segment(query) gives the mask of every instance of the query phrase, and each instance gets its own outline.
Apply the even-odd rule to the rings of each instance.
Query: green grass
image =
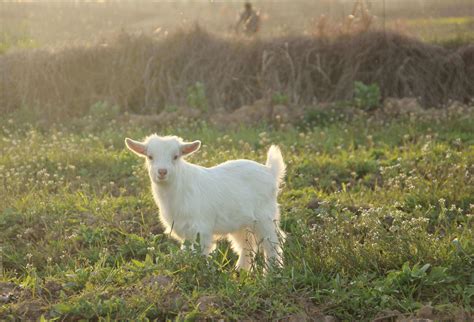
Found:
[[[469,16],[464,17],[447,17],[425,18],[419,18],[403,20],[398,20],[395,22],[391,22],[390,25],[394,25],[403,30],[405,29],[411,33],[418,36],[423,40],[429,42],[442,45],[446,47],[458,47],[470,44],[474,41],[474,18]]]
[[[420,18],[408,20],[407,24],[411,26],[431,26],[435,25],[437,26],[460,25],[470,25],[474,24],[474,18],[470,17],[439,17],[437,18]]]
[[[10,49],[16,48],[29,49],[38,47],[37,41],[31,36],[27,26],[24,22],[19,24],[1,26],[3,27],[0,31],[0,55],[4,54]]]
[[[139,139],[157,129],[89,117],[72,121],[66,125],[33,125],[16,123],[16,119],[2,121],[0,128],[0,228],[1,235],[0,319],[52,318],[67,319],[198,319],[202,318],[255,319],[302,318],[319,314],[330,315],[342,320],[368,320],[387,310],[397,310],[405,314],[412,314],[425,305],[433,306],[438,317],[453,318],[462,311],[473,312],[474,276],[473,206],[474,202],[474,113],[468,115],[381,121],[364,116],[350,121],[328,114],[314,115],[315,123],[283,130],[266,127],[222,131],[200,122],[160,130],[161,134],[173,133],[188,139],[201,139],[204,145],[190,160],[208,167],[233,158],[248,158],[263,162],[269,145],[275,143],[281,146],[288,169],[285,185],[279,198],[282,210],[282,226],[288,236],[285,246],[285,266],[264,276],[259,265],[257,272],[248,274],[232,270],[236,257],[223,242],[209,259],[179,249],[179,245],[163,233],[142,162],[124,148],[123,139],[127,136]]]

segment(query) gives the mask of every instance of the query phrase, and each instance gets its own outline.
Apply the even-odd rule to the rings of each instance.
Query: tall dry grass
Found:
[[[39,108],[48,116],[57,118],[85,113],[91,105],[98,101],[105,101],[120,106],[121,110],[142,113],[155,113],[170,105],[186,105],[187,90],[197,82],[204,84],[207,101],[211,109],[220,108],[233,109],[261,98],[270,97],[276,93],[286,96],[291,104],[311,104],[318,101],[346,100],[352,98],[354,81],[380,85],[382,97],[417,97],[424,106],[439,106],[450,100],[464,101],[472,98],[473,79],[468,73],[473,64],[468,47],[455,51],[428,44],[393,32],[370,31],[356,34],[347,34],[334,38],[310,36],[289,36],[271,39],[248,39],[216,36],[198,27],[187,30],[181,30],[167,37],[133,36],[123,32],[112,39],[87,46],[71,46],[55,50],[44,49],[12,52],[0,58],[0,112],[5,113],[21,108]]]
[[[52,51],[43,49],[13,52],[0,58],[0,66],[3,76],[0,80],[0,105],[3,112],[9,112],[21,107],[32,108],[39,107],[50,116],[81,115],[95,102],[104,101],[119,105],[124,109],[143,105],[143,72],[147,60],[152,54],[154,43],[150,38],[138,37],[131,37],[126,34],[121,34],[109,44],[99,43],[92,46],[72,46]]]

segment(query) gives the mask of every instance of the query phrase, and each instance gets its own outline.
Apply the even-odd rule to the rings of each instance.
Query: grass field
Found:
[[[188,29],[192,25],[197,23],[207,30],[219,33],[228,37],[234,33],[234,26],[239,13],[243,7],[243,2],[237,1],[198,1],[184,2],[142,1],[138,2],[92,1],[87,3],[62,1],[36,1],[32,2],[18,1],[4,1],[0,13],[0,54],[14,48],[35,48],[47,46],[59,47],[72,43],[89,43],[99,41],[103,42],[121,30],[134,34],[156,34],[158,30],[162,33],[182,28]],[[371,4],[370,13],[376,17],[371,26],[376,29],[388,28],[414,36],[428,42],[433,42],[450,46],[461,46],[474,41],[473,15],[474,9],[470,0],[435,1],[429,0],[409,1],[405,0],[396,1],[364,1]],[[255,9],[260,11],[262,19],[262,27],[259,36],[264,38],[316,32],[320,16],[325,14],[329,19],[330,30],[340,30],[345,19],[353,10],[353,1],[311,0],[300,0],[296,2],[276,1],[253,1]]]
[[[165,129],[133,125],[105,116],[93,118],[88,116],[60,125],[32,125],[14,117],[0,122],[0,319],[105,319],[219,319],[271,319],[286,318],[293,321],[327,315],[343,320],[367,320],[382,316],[393,321],[398,314],[434,317],[443,320],[472,319],[474,288],[474,236],[473,218],[474,196],[474,116],[472,112],[434,118],[416,117],[381,121],[367,115],[348,120],[337,111],[312,114],[313,123],[278,130],[268,126],[230,131],[218,130],[200,122]],[[223,242],[210,258],[179,250],[179,245],[163,234],[142,161],[125,149],[123,141],[126,136],[138,139],[157,131],[162,134],[176,134],[188,139],[201,139],[204,145],[190,160],[208,167],[233,158],[247,158],[263,162],[269,144],[280,144],[289,170],[279,200],[282,210],[282,226],[288,236],[285,246],[285,266],[264,276],[258,260],[256,272],[248,274],[232,270],[236,257]]]
[[[447,47],[452,46],[459,46],[469,44],[474,42],[474,18],[471,16],[462,16],[456,17],[418,18],[392,21],[388,23],[388,25],[399,30],[403,30],[418,37],[423,40],[428,42],[440,44]]]

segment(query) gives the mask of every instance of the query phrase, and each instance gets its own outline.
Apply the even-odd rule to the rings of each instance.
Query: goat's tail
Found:
[[[275,145],[272,145],[269,150],[267,156],[266,166],[269,167],[272,173],[276,179],[277,181],[277,186],[279,187],[284,178],[286,171],[286,166],[284,162],[282,154],[279,147]]]

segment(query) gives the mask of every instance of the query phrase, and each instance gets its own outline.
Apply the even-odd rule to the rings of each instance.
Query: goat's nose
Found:
[[[165,169],[158,169],[158,174],[161,176],[165,176],[167,174],[167,170]]]

